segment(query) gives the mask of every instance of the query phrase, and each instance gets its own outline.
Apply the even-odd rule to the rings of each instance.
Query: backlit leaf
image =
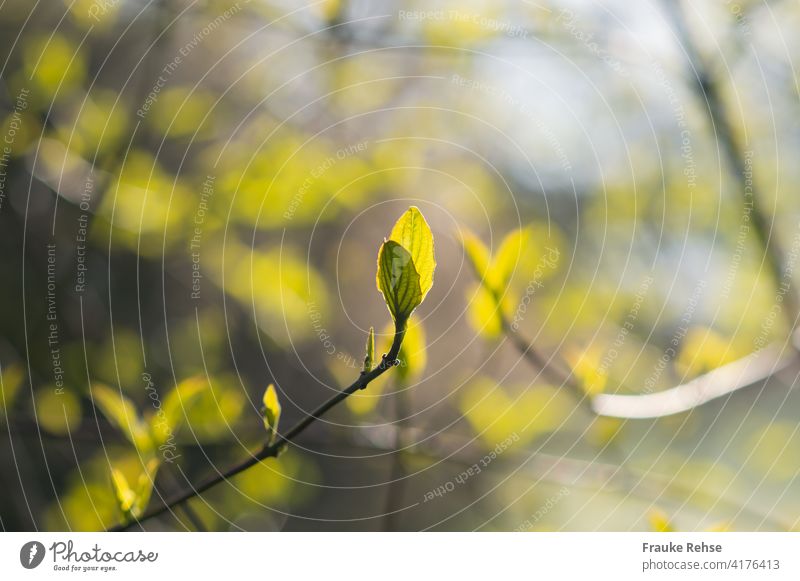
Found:
[[[393,227],[389,239],[398,243],[410,253],[420,280],[421,302],[427,294],[433,284],[434,273],[436,264],[434,253],[434,242],[432,232],[424,217],[417,207],[411,206],[400,218]]]
[[[274,440],[276,435],[281,413],[281,406],[278,400],[278,396],[273,384],[270,384],[265,391],[262,400],[263,404],[262,413],[265,428],[269,434],[269,443],[271,444]]]
[[[519,267],[521,262],[524,258],[526,252],[530,252],[531,231],[527,228],[513,230],[505,236],[486,273],[486,282],[493,291],[501,295],[514,273]]]
[[[157,412],[150,418],[151,431],[158,444],[162,444],[170,435],[178,430],[183,423],[190,409],[194,406],[202,392],[208,388],[208,380],[203,376],[198,375],[190,377],[182,381],[171,391],[166,395],[162,406],[163,414]]]
[[[647,515],[647,519],[650,527],[654,532],[674,532],[675,529],[668,515],[662,510],[654,507]]]
[[[474,329],[483,336],[488,339],[495,339],[502,333],[502,325],[500,308],[489,290],[480,283],[476,283],[472,288],[468,289],[467,298],[469,302],[467,315],[469,322]]]
[[[489,250],[486,246],[475,234],[470,231],[465,229],[461,234],[461,242],[466,255],[476,273],[479,278],[484,278],[489,267],[490,261],[490,254]]]
[[[366,345],[366,353],[362,370],[365,374],[372,370],[374,362],[375,356],[375,341],[374,328],[370,326],[370,328]]]
[[[132,515],[137,498],[136,493],[130,486],[125,476],[119,469],[111,468],[111,481],[118,507],[123,516],[128,520]]]
[[[423,297],[420,285],[420,277],[415,267],[411,254],[402,246],[394,240],[388,240],[382,244],[379,252],[378,263],[378,269],[376,279],[378,289],[382,292],[385,301],[397,325],[404,325],[408,318],[416,307],[421,303]]]
[[[152,451],[153,445],[149,432],[149,427],[139,415],[135,406],[127,397],[103,384],[96,384],[91,387],[91,392],[94,403],[101,411],[108,421],[123,433],[126,437],[140,452],[145,453]]]

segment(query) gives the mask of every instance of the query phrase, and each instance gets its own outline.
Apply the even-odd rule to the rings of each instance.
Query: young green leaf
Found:
[[[374,363],[375,345],[375,341],[374,328],[370,327],[366,345],[366,353],[362,370],[365,374],[371,371]]]
[[[152,458],[147,463],[145,467],[145,471],[139,475],[138,484],[136,490],[136,502],[133,514],[137,518],[143,514],[149,503],[154,486],[156,475],[161,462],[156,458]]]
[[[152,436],[157,445],[163,444],[169,436],[178,430],[185,420],[186,415],[198,400],[203,391],[209,387],[208,379],[201,375],[196,375],[183,380],[165,396],[162,408],[164,414],[154,413],[150,418],[150,428]]]
[[[108,421],[123,433],[127,438],[137,449],[141,453],[148,453],[154,448],[148,425],[140,416],[134,404],[118,391],[113,390],[109,387],[102,384],[96,384],[91,387],[91,392],[94,403],[102,412]]]
[[[409,252],[420,279],[421,302],[425,297],[432,286],[435,268],[434,242],[431,230],[420,210],[412,205],[400,218],[393,227],[389,240],[395,241]]]
[[[471,264],[477,276],[481,279],[485,277],[490,263],[490,254],[489,250],[486,246],[474,233],[467,229],[461,230],[461,242],[467,258]]]
[[[160,462],[157,458],[151,458],[146,464],[143,472],[139,474],[136,489],[131,487],[123,472],[116,468],[111,467],[111,481],[118,507],[126,521],[140,517],[146,509],[149,503]]]
[[[652,531],[657,532],[674,532],[675,530],[670,518],[664,511],[658,508],[653,508],[647,515],[648,522]]]
[[[118,507],[120,511],[125,519],[130,519],[133,513],[137,498],[136,492],[130,487],[127,480],[124,475],[119,469],[111,468],[111,481]]]
[[[501,307],[490,291],[482,283],[476,283],[468,288],[465,294],[468,302],[468,309],[467,314],[468,320],[472,327],[484,337],[488,339],[495,339],[501,335],[502,331]]]
[[[531,251],[531,231],[528,227],[511,231],[506,235],[493,259],[490,267],[486,273],[487,284],[495,293],[502,294],[510,281],[512,276]]]
[[[382,294],[395,322],[398,327],[405,326],[406,321],[414,310],[421,302],[423,297],[420,284],[420,277],[415,267],[411,254],[402,246],[394,240],[387,240],[381,246],[378,258],[378,269],[376,277],[377,286]]]
[[[278,400],[277,393],[273,384],[269,384],[263,395],[263,402],[262,415],[265,428],[269,434],[269,443],[272,444],[275,439],[280,418],[281,410],[281,406]]]
[[[25,377],[25,372],[23,368],[20,364],[16,363],[5,367],[0,375],[0,410],[8,409],[12,406],[15,396]]]

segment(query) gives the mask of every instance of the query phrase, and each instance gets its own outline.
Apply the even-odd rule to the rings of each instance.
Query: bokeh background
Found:
[[[302,435],[290,450],[205,493],[181,510],[143,525],[149,530],[789,530],[798,527],[800,505],[797,367],[790,338],[796,315],[794,266],[800,247],[798,54],[800,6],[787,0],[505,1],[416,2],[217,0],[6,0],[0,4],[0,411],[0,524],[4,530],[99,530],[121,521],[109,474],[116,469],[132,485],[155,478],[154,502],[248,457],[265,437],[259,410],[265,386],[274,382],[283,406],[282,429],[356,378],[370,325],[385,344],[390,317],[375,287],[376,251],[398,216],[410,205],[419,205],[434,232],[438,265],[433,289],[417,314],[404,365],[338,407]],[[665,390],[775,343],[789,359],[741,389],[684,413],[656,419],[600,417],[583,404],[599,393],[645,394]],[[470,268],[460,240],[470,231],[496,253],[505,237],[521,228],[527,234],[509,260],[514,274],[501,308],[518,329],[516,342],[499,327],[496,308]],[[580,396],[542,374],[519,347],[520,338],[539,352],[571,361],[587,392]],[[158,409],[168,409],[170,438],[147,439]]]

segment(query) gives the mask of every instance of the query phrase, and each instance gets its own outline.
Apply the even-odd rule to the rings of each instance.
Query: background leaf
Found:
[[[530,244],[531,238],[531,231],[527,228],[512,230],[505,236],[486,273],[486,282],[495,293],[502,294],[509,283],[514,273],[519,267],[526,254],[531,252]]]
[[[490,262],[490,252],[486,245],[471,231],[465,228],[461,232],[461,242],[467,258],[469,260],[479,279],[485,278]]]
[[[265,391],[262,399],[263,405],[262,411],[264,424],[265,428],[270,435],[269,440],[270,444],[274,441],[280,418],[281,408],[276,391],[273,384],[269,384]]]
[[[208,388],[208,380],[203,376],[198,375],[183,380],[172,390],[166,396],[162,407],[163,415],[156,413],[150,419],[150,426],[153,437],[159,445],[169,437],[170,433],[176,432],[186,420],[187,415],[198,400],[203,391]],[[167,426],[162,426],[163,422]]]
[[[149,431],[149,426],[142,420],[135,406],[127,397],[103,384],[94,384],[91,389],[93,400],[95,404],[101,411],[108,421],[123,433],[130,442],[142,453],[151,453],[154,447]]]

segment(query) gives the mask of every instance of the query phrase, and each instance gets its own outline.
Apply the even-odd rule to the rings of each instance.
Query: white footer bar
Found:
[[[437,579],[532,579],[585,578],[594,580],[661,579],[800,579],[800,533],[316,533],[1,533],[0,538],[0,578],[13,580],[62,578],[123,580],[168,579],[170,575],[191,575],[190,579],[318,579],[326,581]]]

